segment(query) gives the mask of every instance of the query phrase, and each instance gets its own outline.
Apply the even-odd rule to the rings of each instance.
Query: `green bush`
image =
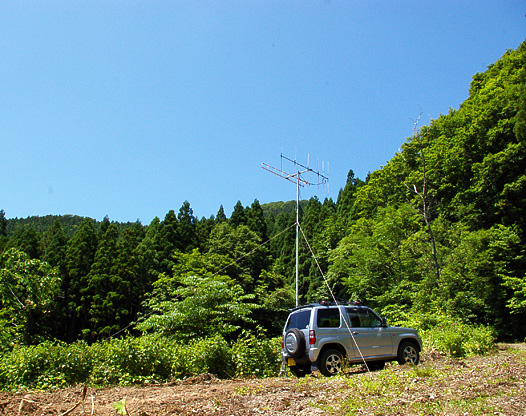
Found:
[[[192,376],[204,373],[211,373],[216,375],[221,378],[232,378],[234,375],[234,364],[232,354],[227,342],[219,335],[199,340],[187,345],[179,351],[178,358],[176,365],[173,369],[174,374],[180,373],[181,376],[185,377]]]
[[[434,349],[444,354],[454,357],[462,357],[474,355],[481,355],[489,353],[495,346],[496,336],[492,327],[465,322],[455,317],[447,316],[442,313],[410,313],[405,315],[406,319],[403,319],[396,323],[397,325],[410,327],[418,330],[423,340],[425,350],[429,350]]]
[[[439,351],[454,357],[461,357],[475,355],[482,355],[488,353],[494,346],[495,338],[492,330],[488,327],[480,325],[474,325],[453,322],[448,324],[447,323],[441,324],[431,329],[426,331],[422,334],[426,342],[427,348],[435,348]]]
[[[495,342],[495,335],[493,330],[488,326],[467,323],[454,318],[441,315],[427,316],[422,315],[417,319],[412,322],[419,331],[424,341],[424,345],[426,349],[435,349],[442,353],[446,354],[453,357],[461,357],[486,354],[494,348]]]
[[[17,346],[11,351],[5,353],[0,360],[0,389],[7,390],[26,388],[39,389],[58,388],[83,383],[94,386],[126,385],[153,382],[162,382],[175,378],[183,378],[205,373],[211,373],[223,378],[254,376],[264,377],[277,375],[279,370],[279,340],[257,337],[245,331],[231,346],[219,335],[194,341],[189,343],[183,343],[158,335],[149,335],[137,338],[131,337],[100,342],[89,346],[84,342],[69,344],[58,342],[47,342],[34,346]]]
[[[17,342],[18,335],[14,327],[4,320],[0,318],[0,356],[13,349]]]
[[[280,358],[281,342],[281,338],[258,338],[250,332],[243,332],[239,338],[232,344],[232,352],[236,368],[236,377],[254,376],[261,377],[270,377],[278,375],[281,362]]]
[[[20,387],[43,389],[54,387],[60,387],[85,382],[91,371],[91,356],[89,347],[83,342],[68,345],[64,343],[47,341],[38,345],[32,346],[18,346],[3,356],[0,365],[0,389],[12,389]]]
[[[171,377],[172,362],[174,358],[174,352],[177,348],[175,341],[156,335],[150,335],[138,338],[132,338],[114,339],[91,345],[93,357],[93,369],[89,379],[90,384],[99,385],[112,385],[119,384],[124,385],[165,380]]]

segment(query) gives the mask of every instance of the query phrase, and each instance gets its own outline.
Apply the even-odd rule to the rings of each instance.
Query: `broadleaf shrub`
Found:
[[[82,341],[69,344],[61,342],[46,342],[33,346],[17,346],[0,358],[0,390],[58,388],[83,383],[93,386],[127,385],[166,381],[194,376],[204,373],[211,373],[221,378],[243,377],[252,376],[265,377],[277,375],[279,370],[279,340],[260,337],[245,332],[230,345],[224,338],[218,335],[185,343],[159,335],[148,335],[136,338],[130,337],[105,341],[89,345]]]
[[[411,320],[407,321],[404,325],[416,328],[419,332],[423,339],[425,349],[434,349],[444,354],[454,357],[461,357],[486,354],[494,348],[496,339],[495,334],[491,327],[482,325],[463,322],[462,320],[441,314],[418,314],[413,316]]]
[[[47,341],[34,346],[18,346],[3,356],[0,365],[0,388],[5,390],[23,387],[41,389],[64,386],[85,382],[91,371],[91,351],[87,344],[80,342],[69,345],[64,343]]]
[[[426,348],[435,348],[439,351],[453,357],[461,357],[486,354],[494,347],[495,339],[494,333],[489,327],[481,325],[475,325],[458,322],[444,322],[428,330],[423,331],[422,335],[426,342]]]
[[[281,362],[280,356],[281,344],[281,338],[259,338],[246,330],[232,345],[232,351],[236,368],[236,376],[241,377],[251,376],[264,377],[272,377],[279,373]]]
[[[92,345],[93,362],[93,369],[89,379],[90,384],[97,385],[114,385],[118,384],[125,385],[165,380],[170,378],[174,352],[177,348],[177,342],[157,335],[149,335],[139,338],[131,337],[100,342]]]
[[[218,335],[198,340],[181,348],[178,355],[177,366],[173,369],[184,369],[183,377],[192,376],[204,373],[211,373],[216,375],[221,378],[231,378],[235,376],[233,359],[229,345],[222,336]]]

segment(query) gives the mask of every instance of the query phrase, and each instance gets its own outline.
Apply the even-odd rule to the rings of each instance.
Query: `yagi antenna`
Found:
[[[319,171],[319,165],[317,171],[315,171],[308,166],[299,163],[294,159],[290,159],[282,154],[280,155],[281,161],[281,167],[280,169],[264,163],[260,164],[262,168],[282,178],[290,181],[302,187],[313,185],[328,185],[329,180],[328,173],[324,169],[324,162],[322,162],[322,172]],[[283,160],[293,163],[294,169],[293,173],[288,173],[283,170]],[[311,172],[316,175],[317,181],[312,183],[301,175]]]
[[[309,167],[309,163],[310,155],[307,155],[307,167],[297,162],[296,157],[296,148],[295,151],[294,159],[291,159],[283,155],[283,141],[281,144],[281,155],[280,153],[281,168],[278,169],[262,162],[261,167],[266,170],[284,179],[296,184],[296,279],[295,283],[296,289],[296,307],[299,306],[299,237],[299,186],[304,187],[312,185],[323,185],[327,184],[327,190],[329,181],[328,172],[329,165],[327,162],[327,172],[324,171],[324,164],[322,161],[322,172],[319,171],[319,159],[318,162],[318,169],[315,171]],[[293,164],[293,169],[292,173],[288,173],[283,170],[283,162],[284,160]],[[318,181],[312,183],[301,175],[313,173]]]

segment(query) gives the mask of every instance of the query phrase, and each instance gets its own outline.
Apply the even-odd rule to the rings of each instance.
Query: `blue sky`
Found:
[[[281,168],[280,153],[316,169],[329,166],[329,187],[303,187],[301,197],[336,198],[350,168],[361,179],[387,162],[412,132],[412,121],[423,108],[422,125],[466,100],[471,78],[526,39],[526,4],[522,1],[415,1],[411,0],[303,1],[5,1],[0,2],[0,168],[0,206],[9,218],[54,214],[73,214],[125,222],[139,220],[146,225],[156,216],[162,219],[171,208],[177,212],[186,199],[197,217],[215,215],[222,204],[228,216],[239,199],[247,207],[257,198],[261,203],[295,199],[296,186],[260,168],[262,162]],[[293,171],[292,165],[283,164],[284,170]]]

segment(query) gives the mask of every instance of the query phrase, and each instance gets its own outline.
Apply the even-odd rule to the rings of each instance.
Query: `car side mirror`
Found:
[[[385,317],[382,317],[381,320],[382,327],[388,327],[387,320]]]

